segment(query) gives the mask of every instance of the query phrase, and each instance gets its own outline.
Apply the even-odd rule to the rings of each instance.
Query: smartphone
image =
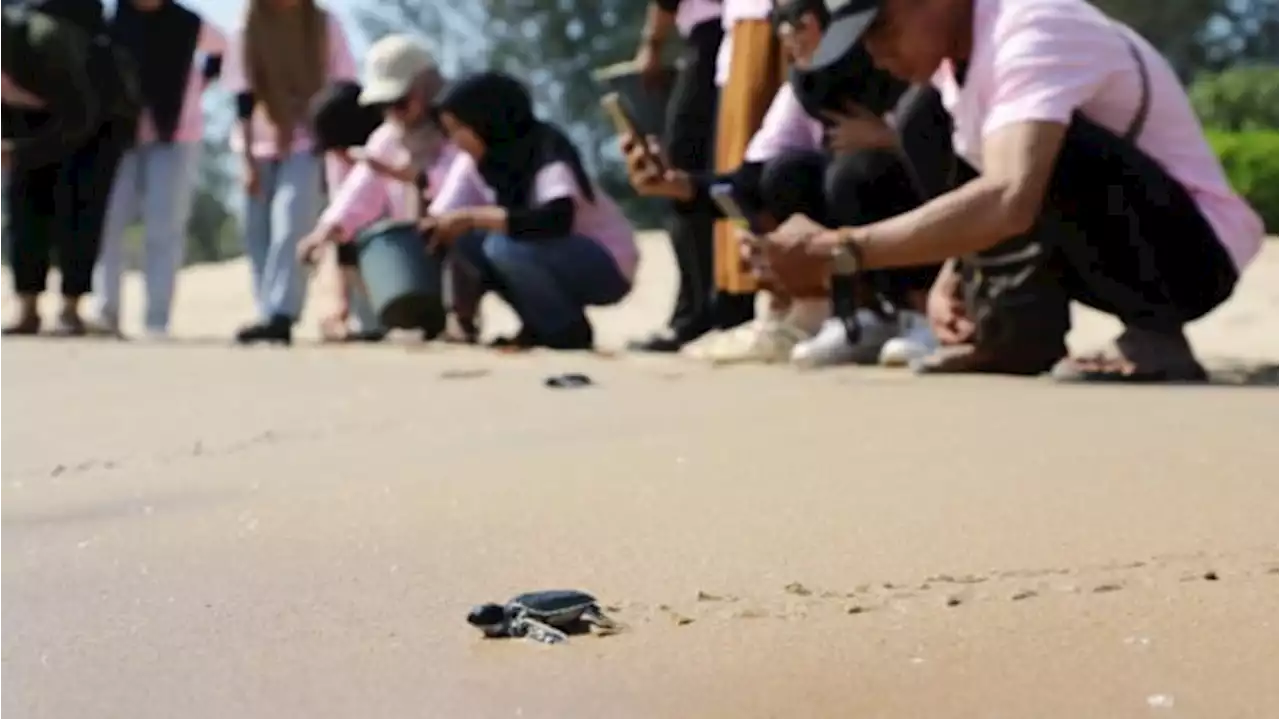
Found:
[[[733,197],[733,186],[729,183],[718,183],[711,186],[709,193],[710,197],[727,219],[753,237],[755,233],[755,225]]]
[[[647,161],[654,163],[659,173],[664,170],[661,160],[650,151],[645,135],[641,132],[626,104],[622,97],[617,92],[612,92],[603,96],[600,101],[601,106],[609,116],[618,134],[635,138],[641,143]]]

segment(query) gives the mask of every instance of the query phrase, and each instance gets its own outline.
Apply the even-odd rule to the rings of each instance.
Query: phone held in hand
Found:
[[[617,133],[621,136],[635,138],[640,143],[647,162],[652,163],[655,170],[660,173],[664,172],[665,168],[660,158],[650,151],[646,137],[641,131],[632,114],[626,105],[625,101],[617,92],[612,92],[603,96],[600,101],[601,106],[609,116]]]

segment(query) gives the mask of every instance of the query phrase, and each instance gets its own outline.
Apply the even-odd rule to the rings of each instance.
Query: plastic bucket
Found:
[[[384,327],[394,329],[422,329],[427,336],[433,337],[443,331],[446,317],[442,292],[442,267],[440,258],[428,253],[424,239],[414,222],[384,221],[372,225],[357,235],[358,266],[372,306]]]

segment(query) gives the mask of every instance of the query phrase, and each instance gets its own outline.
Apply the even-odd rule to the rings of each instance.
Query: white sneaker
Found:
[[[821,330],[812,338],[796,345],[791,354],[792,363],[802,367],[812,368],[849,363],[871,364],[876,361],[883,345],[897,334],[897,328],[895,324],[868,310],[859,310],[856,316],[861,332],[859,340],[856,344],[849,342],[844,325],[840,318],[833,317],[824,322]]]
[[[939,345],[926,316],[918,312],[904,311],[899,314],[901,332],[886,342],[881,349],[879,359],[881,365],[889,367],[901,367],[906,366],[934,352]]]
[[[787,361],[796,345],[808,338],[808,333],[789,323],[775,319],[766,319],[719,334],[700,355],[716,364],[759,363],[769,364]]]

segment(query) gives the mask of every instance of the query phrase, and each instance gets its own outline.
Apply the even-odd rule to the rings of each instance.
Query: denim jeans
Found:
[[[616,304],[630,291],[630,282],[622,275],[611,255],[593,239],[574,235],[550,239],[517,240],[499,233],[471,232],[459,238],[454,246],[455,256],[478,272],[482,288],[495,291],[515,310],[525,328],[542,337],[552,337],[587,323],[584,307]]]
[[[305,299],[307,277],[296,258],[296,247],[301,237],[315,225],[322,207],[321,176],[322,165],[319,157],[309,152],[300,152],[278,160],[258,160],[260,186],[258,194],[247,198],[245,225],[246,250],[250,261],[254,293],[260,317],[264,321],[280,316],[296,319],[300,316]]]
[[[168,328],[178,272],[184,261],[188,238],[187,229],[195,193],[201,149],[199,142],[181,143],[154,142],[136,147],[126,153],[117,169],[109,200],[101,247],[93,279],[94,289],[100,301],[100,316],[113,324],[119,321],[121,302],[121,278],[124,267],[124,236],[128,227],[140,219],[143,224],[144,277],[146,286],[145,329],[154,332],[165,332]]]

